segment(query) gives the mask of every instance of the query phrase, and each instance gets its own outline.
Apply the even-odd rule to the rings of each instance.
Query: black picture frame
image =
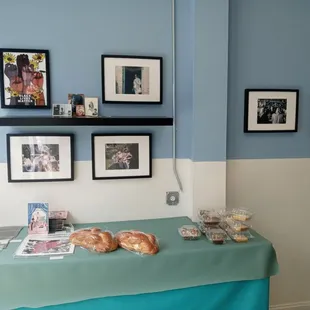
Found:
[[[101,55],[102,77],[102,104],[145,104],[158,105],[163,103],[163,57],[147,56],[118,55]],[[136,95],[134,94],[129,94],[129,89],[125,87],[122,82],[122,91],[118,92],[116,72],[116,67],[123,67],[122,79],[124,79],[123,75],[127,76],[127,71],[130,76],[130,72],[125,68],[138,68],[135,70],[141,70],[141,75],[140,80],[141,88],[141,92],[143,92],[143,86],[142,69],[147,67],[139,66],[139,60],[143,62],[148,61],[151,63],[154,62],[158,62],[158,67],[159,73],[150,75],[150,71],[152,72],[156,72],[156,70],[149,70],[147,75],[150,80],[153,76],[160,81],[157,81],[159,89],[155,97],[151,101],[150,88],[145,87],[147,93],[145,94],[141,93]],[[108,68],[106,61],[110,59],[116,59],[121,65],[122,59],[125,63],[129,60],[131,64],[133,59],[137,61],[137,64],[124,65],[114,66],[114,72],[107,73],[107,76],[114,78],[113,83],[108,85],[105,72]],[[114,94],[110,96],[109,91],[112,91],[112,87],[114,90]],[[120,98],[120,96],[116,98],[116,95],[123,95],[125,98]],[[143,95],[144,97],[138,97]],[[149,96],[149,99],[145,97]],[[110,98],[114,96],[114,99]],[[151,84],[154,85],[154,82]],[[135,73],[131,73],[132,75]]]
[[[36,182],[53,182],[74,181],[74,134],[58,133],[24,133],[22,134],[7,134],[7,160],[8,182],[11,183],[15,183]],[[70,163],[69,162],[70,170],[70,176],[62,178],[43,178],[31,179],[13,178],[12,174],[12,170],[11,147],[11,138],[15,137],[56,137],[54,138],[61,137],[68,137],[69,139],[70,155],[69,159]],[[29,173],[37,173],[31,171]],[[22,162],[22,157],[21,160]]]
[[[298,130],[299,95],[299,89],[257,89],[253,88],[244,90],[244,133],[269,133],[297,132]],[[266,108],[266,104],[268,110],[264,111]],[[262,112],[258,112],[260,108]],[[258,93],[260,97],[257,97]]]
[[[6,109],[51,109],[50,73],[50,69],[49,50],[37,49],[26,49],[0,48],[0,81],[1,103],[1,108]],[[11,54],[14,56],[11,61],[6,63],[5,55]],[[18,62],[16,57],[14,54],[26,55],[28,57],[20,57]],[[23,76],[22,68],[27,67],[27,72]],[[28,78],[29,85],[26,86],[24,76]],[[31,60],[27,54],[33,54],[32,59]],[[31,105],[26,105],[24,101],[29,101]],[[45,70],[40,70],[40,69],[44,63]],[[27,93],[25,93],[25,87],[29,87]],[[6,104],[7,99],[10,99],[10,104]],[[36,56],[34,55],[44,55],[44,57]],[[45,104],[41,105],[43,99]],[[8,95],[12,97],[7,98]]]
[[[123,179],[149,178],[153,177],[152,176],[152,134],[148,133],[115,133],[117,134],[111,133],[106,134],[98,133],[93,133],[91,136],[92,163],[92,180],[100,180]],[[108,173],[104,176],[97,173],[96,168],[96,141],[95,141],[97,137],[106,137],[106,142],[111,141],[115,144],[118,144],[114,141],[117,141],[116,137],[123,137],[127,138],[129,137],[134,138],[145,137],[147,140],[147,148],[146,153],[149,155],[143,160],[147,160],[147,164],[143,165],[147,168],[147,173],[141,174],[130,175],[130,171],[135,169],[112,169],[114,170],[120,171],[120,174],[112,176]],[[108,171],[106,161],[106,146],[104,152],[105,156],[102,156],[102,151],[97,153],[100,154],[100,158],[104,158],[102,165],[105,165],[104,171]],[[138,154],[138,159],[140,162],[140,151]],[[121,175],[121,171],[128,173]],[[119,144],[125,144],[124,142],[120,142]],[[137,144],[132,142],[129,144]]]

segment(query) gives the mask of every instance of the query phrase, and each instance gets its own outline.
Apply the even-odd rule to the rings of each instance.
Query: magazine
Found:
[[[28,206],[28,234],[47,234],[49,230],[48,207],[48,203],[29,203]]]
[[[30,235],[25,238],[15,253],[15,257],[25,257],[46,256],[61,255],[74,254],[74,245],[70,243],[69,238],[64,236],[50,235],[46,236],[34,235]]]

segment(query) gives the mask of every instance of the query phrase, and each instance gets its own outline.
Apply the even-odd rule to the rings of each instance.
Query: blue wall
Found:
[[[0,21],[0,34],[0,47],[50,49],[52,98],[53,103],[66,103],[68,93],[83,93],[87,96],[101,96],[101,70],[100,55],[106,53],[112,54],[157,55],[164,57],[164,87],[163,106],[115,105],[100,105],[100,115],[111,116],[172,116],[172,49],[171,0],[163,0],[76,0],[54,1],[31,0],[17,4],[6,0],[0,0],[0,6],[2,14]],[[177,92],[177,158],[190,158],[196,161],[221,161],[226,159],[227,62],[228,44],[228,0],[176,0],[177,78],[176,84]],[[172,128],[167,127],[135,128],[77,128],[70,129],[76,134],[76,160],[90,160],[90,133],[95,132],[150,132],[154,134],[154,158],[170,158],[172,154]],[[42,128],[0,128],[0,145],[5,145],[5,132],[41,132]],[[0,110],[0,115],[47,115],[50,111],[6,110]],[[68,128],[43,128],[44,132],[68,131]],[[0,162],[6,162],[5,152],[0,152]],[[217,121],[216,116],[221,117],[221,122]]]
[[[309,103],[310,95],[310,43],[309,39],[310,29],[310,0],[304,0],[294,1],[290,0],[234,0],[230,2],[229,89],[228,116],[228,144],[227,155],[228,159],[287,158],[310,157],[310,107]],[[299,115],[299,129],[297,133],[243,133],[244,88],[300,88]]]

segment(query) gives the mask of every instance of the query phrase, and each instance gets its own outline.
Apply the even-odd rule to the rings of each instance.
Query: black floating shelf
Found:
[[[10,126],[8,127],[17,126],[173,126],[173,118],[169,117],[107,117],[89,118],[87,117],[73,118],[45,117],[0,117],[0,126]]]

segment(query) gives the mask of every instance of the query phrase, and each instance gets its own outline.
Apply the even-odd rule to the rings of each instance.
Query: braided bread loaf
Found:
[[[116,234],[115,237],[117,240],[119,244],[119,246],[129,251],[137,252],[143,254],[147,254],[152,255],[156,254],[159,250],[159,247],[156,238],[153,234],[148,234],[138,231],[124,231]]]
[[[100,230],[102,229],[96,228],[88,229],[78,231],[71,234],[69,239],[72,244],[83,247],[84,248],[93,251],[102,253],[114,251],[118,248],[118,243],[116,239],[112,236],[110,232],[104,232]]]

